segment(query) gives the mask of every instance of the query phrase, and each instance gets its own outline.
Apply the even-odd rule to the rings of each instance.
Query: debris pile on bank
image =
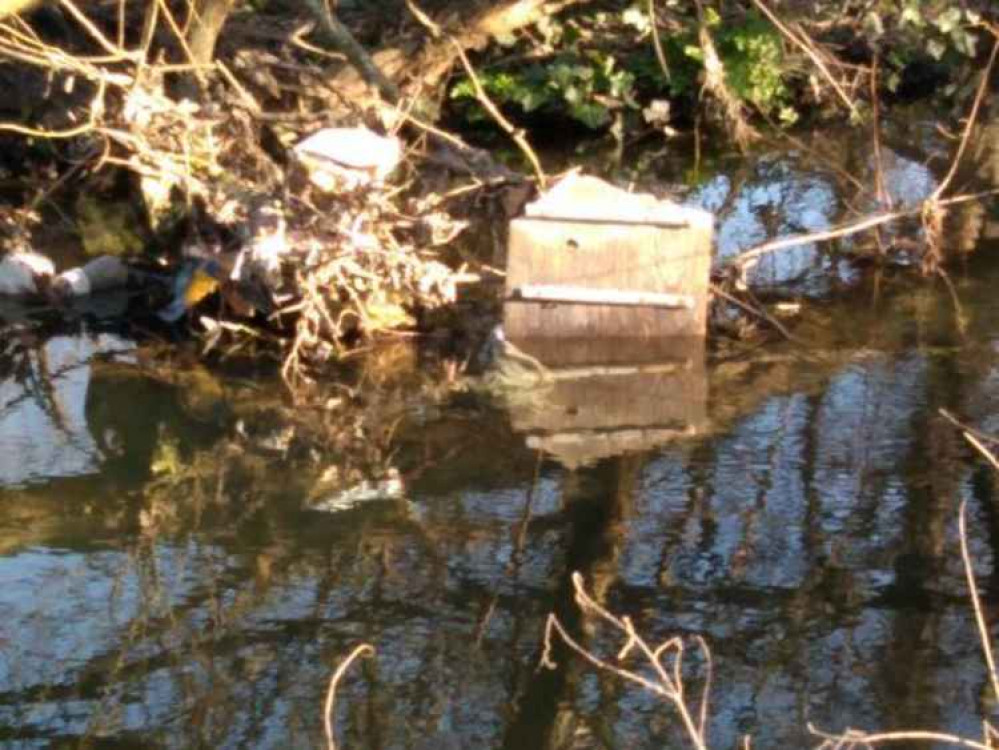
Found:
[[[386,332],[418,328],[426,312],[452,302],[465,272],[460,263],[445,263],[438,253],[465,227],[448,192],[459,174],[465,183],[457,195],[480,195],[483,188],[521,178],[443,131],[418,125],[400,106],[351,103],[335,108],[314,53],[287,41],[239,43],[239,81],[224,63],[193,70],[167,62],[178,55],[168,19],[129,5],[122,20],[102,7],[74,8],[72,34],[26,34],[30,21],[0,14],[0,46],[18,62],[0,67],[0,83],[12,76],[12,99],[35,97],[42,78],[56,95],[39,103],[40,115],[24,122],[0,119],[0,170],[20,170],[23,191],[34,207],[69,203],[86,255],[70,268],[60,268],[45,257],[45,243],[31,243],[25,228],[39,217],[0,206],[0,219],[13,216],[13,230],[0,237],[0,294],[52,306],[111,290],[126,290],[146,303],[149,323],[191,330],[204,338],[204,351],[220,356],[266,350],[281,357],[288,381],[309,377],[309,369],[338,356],[354,344]],[[99,249],[82,225],[80,205],[102,206],[97,183],[116,184],[120,201],[124,185],[134,218],[123,222],[143,240],[117,244],[126,250]],[[115,28],[140,28],[150,19],[157,26],[143,49],[128,35],[113,34]],[[25,136],[52,147],[53,160],[43,167],[27,149]],[[110,222],[90,221],[101,233]],[[278,51],[294,63],[275,63]],[[267,82],[275,75],[282,80],[276,89]]]

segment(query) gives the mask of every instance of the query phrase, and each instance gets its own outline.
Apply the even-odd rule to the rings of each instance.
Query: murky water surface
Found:
[[[578,641],[610,659],[621,644],[579,614],[570,597],[574,570],[609,610],[629,617],[652,644],[677,635],[687,639],[686,682],[693,699],[705,683],[694,637],[702,636],[713,650],[709,745],[731,749],[748,733],[757,748],[815,747],[808,723],[828,730],[925,728],[976,735],[991,703],[958,549],[957,506],[967,501],[971,545],[989,619],[999,627],[999,518],[996,476],[938,413],[943,408],[985,430],[999,430],[999,265],[995,245],[979,239],[978,251],[943,284],[874,273],[831,260],[812,245],[765,262],[756,272],[817,300],[795,333],[804,343],[686,358],[684,366],[506,397],[450,388],[404,346],[381,353],[355,394],[334,385],[318,406],[293,410],[276,383],[212,374],[186,360],[165,361],[90,318],[52,337],[28,322],[6,330],[0,364],[0,744],[4,747],[324,747],[323,704],[333,668],[359,643],[371,643],[378,655],[355,665],[340,685],[332,718],[345,748],[643,748],[684,746],[675,710],[654,696],[557,649],[557,670],[539,670],[547,615],[553,611]],[[831,225],[867,200],[813,154],[785,151],[717,164],[688,199],[719,212],[720,256],[771,236]],[[932,188],[934,174],[917,160],[893,153],[889,179],[902,199],[915,200]],[[862,137],[829,145],[859,168],[870,155]]]

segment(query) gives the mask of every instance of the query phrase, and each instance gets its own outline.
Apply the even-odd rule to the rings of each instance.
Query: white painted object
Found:
[[[47,257],[31,252],[16,252],[7,255],[0,260],[0,296],[25,297],[35,296],[41,293],[40,283],[42,279],[50,278],[54,273],[55,269],[51,261]]]
[[[329,128],[321,130],[298,143],[294,148],[294,153],[307,172],[311,182],[320,189],[330,193],[339,190],[352,190],[385,180],[397,167],[402,157],[402,146],[400,140],[393,136],[382,136],[364,127],[348,128]]]

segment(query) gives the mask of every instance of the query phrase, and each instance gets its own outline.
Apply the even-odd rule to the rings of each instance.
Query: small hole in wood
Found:
[[[566,243],[566,249],[574,251],[579,249],[579,243],[575,239],[569,238]]]

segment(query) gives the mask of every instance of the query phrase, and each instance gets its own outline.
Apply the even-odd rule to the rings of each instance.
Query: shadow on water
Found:
[[[309,408],[292,408],[275,382],[223,377],[96,328],[45,336],[22,320],[6,330],[0,364],[0,739],[4,747],[315,747],[323,745],[321,705],[332,667],[361,641],[373,643],[378,656],[356,667],[341,686],[335,719],[342,746],[352,748],[573,748],[682,746],[672,712],[649,696],[560,652],[556,671],[538,671],[545,617],[553,610],[584,644],[597,637],[572,603],[569,575],[578,569],[599,601],[632,619],[651,639],[702,634],[715,650],[710,745],[731,748],[748,732],[755,747],[806,747],[808,721],[828,728],[933,728],[975,735],[987,681],[966,597],[956,538],[956,505],[966,499],[988,616],[998,622],[996,475],[983,468],[937,411],[943,407],[986,430],[999,431],[995,245],[980,239],[978,251],[945,283],[849,270],[830,283],[831,260],[814,247],[770,269],[776,281],[821,294],[795,327],[806,348],[780,344],[749,352],[674,357],[670,366],[620,370],[595,379],[582,360],[562,364],[587,376],[515,398],[464,391],[420,366],[410,346],[393,347]],[[801,167],[801,154],[766,154],[705,180],[693,197],[722,212],[721,254],[759,233],[832,224],[843,209],[843,188],[825,169]],[[899,154],[899,170],[919,171]]]

